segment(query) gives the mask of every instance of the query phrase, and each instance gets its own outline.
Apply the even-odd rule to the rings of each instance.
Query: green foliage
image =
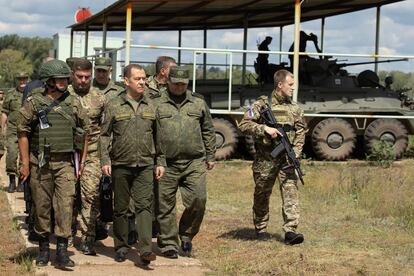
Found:
[[[413,158],[414,158],[414,136],[410,135],[409,137],[407,149],[405,153],[404,152],[404,157]]]
[[[24,59],[28,59],[32,66],[32,70],[30,70],[32,80],[38,78],[38,71],[42,63],[43,59],[49,55],[49,50],[53,47],[52,38],[48,38],[32,37],[34,38],[26,37],[20,37],[14,34],[12,35],[7,35],[0,37],[0,51],[7,49],[17,50],[22,52]]]
[[[393,82],[392,87],[396,90],[403,88],[414,88],[414,73],[406,73],[399,71],[380,71],[379,74],[380,82],[384,85],[384,81],[387,76],[391,76],[393,78]],[[413,91],[410,92],[413,93]]]
[[[16,50],[7,49],[0,51],[0,87],[15,87],[15,77],[18,72],[24,71],[30,74],[33,72],[33,67],[29,59],[24,57],[24,53],[20,51]]]
[[[384,140],[380,140],[382,141],[377,142],[374,146],[371,153],[367,156],[367,160],[372,161],[377,165],[384,167],[389,167],[396,159],[396,155],[392,144]]]

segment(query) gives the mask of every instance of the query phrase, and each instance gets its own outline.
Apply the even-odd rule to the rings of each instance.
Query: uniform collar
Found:
[[[129,100],[131,100],[133,99],[129,99],[127,96],[126,90],[125,90],[119,94],[120,97],[123,101],[123,103],[128,103]],[[140,100],[139,99],[138,103],[148,103],[148,99],[146,95],[145,96],[145,92],[144,94]]]
[[[184,93],[186,93],[186,97],[183,102],[183,103],[187,101],[194,102],[194,96],[193,96],[191,91],[189,90],[188,90]],[[169,101],[174,102],[170,97],[170,95],[168,91],[166,93],[162,93],[161,97],[163,102],[167,102]]]
[[[286,97],[282,96],[277,93],[276,89],[275,88],[272,92],[272,104],[289,104],[291,103],[291,99],[290,97]]]

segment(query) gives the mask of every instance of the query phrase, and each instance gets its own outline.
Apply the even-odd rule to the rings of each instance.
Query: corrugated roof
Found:
[[[202,0],[120,0],[80,23],[69,26],[73,31],[103,31],[103,23],[106,17],[108,31],[124,31],[125,27],[127,3],[132,3],[132,31],[169,30],[189,30],[243,28],[246,19],[249,28],[258,27],[270,27],[290,25],[294,23],[294,0]],[[401,1],[404,0],[305,0],[302,4],[302,10],[301,21],[303,22],[319,18],[331,16],[365,9]]]

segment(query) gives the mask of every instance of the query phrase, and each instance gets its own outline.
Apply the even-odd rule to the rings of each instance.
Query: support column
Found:
[[[320,48],[323,53],[324,51],[324,38],[325,22],[325,18],[324,16],[321,20],[321,37],[320,42],[321,40]]]
[[[74,33],[73,29],[71,29],[70,38],[70,57],[73,57],[73,51],[74,37]]]
[[[280,26],[279,39],[279,50],[281,53],[282,49],[282,45],[283,33],[283,26]],[[282,61],[282,54],[279,54],[279,63],[283,62]]]
[[[178,30],[178,47],[181,47],[182,45],[182,30]],[[177,60],[179,67],[181,64],[181,50],[178,50],[178,60]]]
[[[132,13],[132,5],[129,1],[127,5],[126,16],[126,28],[125,47],[125,66],[129,65],[130,61],[130,55],[131,37],[131,33]]]
[[[206,80],[207,70],[207,55],[205,52],[203,55],[203,80]],[[206,48],[207,48],[207,29],[205,28],[203,32],[203,47]]]
[[[247,45],[248,27],[248,18],[246,14],[244,19],[243,38],[243,50],[247,50]],[[243,53],[243,57],[242,72],[242,84],[244,85],[246,81],[246,72],[247,54],[245,53]]]
[[[376,31],[375,48],[375,55],[378,55],[379,53],[379,49],[380,31],[380,24],[381,10],[381,6],[378,6],[376,12]],[[375,57],[375,67],[374,71],[378,74],[378,59],[379,58]]]
[[[90,30],[86,29],[85,34],[85,43],[84,56],[86,57],[88,54],[88,49],[89,31]]]
[[[102,45],[102,51],[105,52],[106,50],[107,34],[107,18],[108,17],[104,16],[103,24],[103,28]],[[107,56],[106,52],[105,54],[104,52],[103,56]]]
[[[299,56],[300,28],[301,6],[300,0],[296,0],[295,7],[295,20],[294,41],[294,62],[293,66],[294,82],[293,101],[297,101],[298,96],[299,82]]]

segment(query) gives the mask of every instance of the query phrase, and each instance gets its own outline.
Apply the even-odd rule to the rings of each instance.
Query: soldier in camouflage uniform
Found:
[[[46,266],[50,260],[49,237],[51,230],[51,211],[53,207],[55,224],[54,233],[57,238],[56,265],[61,268],[74,266],[74,262],[69,258],[67,250],[68,238],[71,234],[71,224],[74,199],[76,178],[82,171],[82,164],[77,176],[72,162],[73,152],[79,151],[83,161],[86,156],[85,151],[87,147],[86,138],[86,132],[88,121],[85,111],[80,103],[78,98],[67,92],[68,82],[70,75],[70,70],[64,61],[53,60],[43,64],[40,70],[40,76],[46,83],[46,88],[37,88],[26,100],[19,113],[17,131],[21,162],[20,173],[22,181],[26,181],[30,171],[31,177],[30,187],[36,210],[35,215],[35,231],[39,236],[39,254],[35,261],[38,266]]]
[[[215,133],[210,112],[202,96],[187,90],[189,79],[189,69],[177,66],[170,69],[167,94],[166,92],[156,98],[162,131],[162,143],[165,147],[167,163],[166,175],[159,181],[159,192],[158,199],[159,209],[158,222],[160,226],[160,233],[158,237],[158,246],[161,252],[165,257],[173,259],[177,258],[180,237],[181,247],[187,256],[191,256],[192,240],[198,232],[204,216],[206,201],[206,169],[210,170],[214,168],[215,144]],[[178,230],[176,218],[176,194],[179,187],[185,209],[180,220]]]
[[[29,75],[25,72],[21,72],[16,75],[17,87],[7,92],[2,107],[2,118],[1,123],[3,132],[6,129],[6,144],[7,148],[6,163],[6,172],[9,177],[9,183],[8,192],[13,193],[16,188],[16,176],[18,176],[18,170],[17,165],[18,155],[17,132],[17,117],[19,110],[21,106],[23,91],[29,79]],[[23,192],[23,187],[20,180],[17,189],[18,192]],[[5,127],[7,122],[7,128]]]
[[[155,259],[155,255],[152,251],[152,208],[153,192],[152,188],[155,170],[155,179],[160,179],[165,170],[165,159],[160,142],[159,118],[155,104],[144,94],[146,74],[142,66],[131,64],[124,68],[124,79],[126,90],[117,97],[112,99],[105,108],[104,118],[101,129],[100,146],[100,152],[103,175],[112,176],[114,195],[114,223],[115,261],[120,262],[125,261],[128,250],[128,223],[127,214],[131,196],[134,201],[134,207],[139,234],[138,250],[140,254],[140,259],[145,266]]]
[[[152,76],[149,77],[146,82],[146,86],[149,88],[148,91],[149,95],[155,96],[167,91],[167,83],[169,79],[169,72],[171,67],[177,66],[175,59],[171,57],[167,56],[161,56],[157,58],[155,66],[156,74]]]
[[[115,84],[110,78],[112,71],[112,60],[108,57],[97,57],[95,61],[95,66],[94,68],[95,72],[95,76],[92,86],[98,89],[102,93],[104,94],[107,99],[118,96],[120,92],[124,90],[123,88]]]
[[[297,177],[293,168],[284,168],[287,164],[287,157],[283,153],[274,160],[270,154],[279,141],[276,138],[281,135],[276,129],[265,125],[262,120],[260,113],[261,108],[269,102],[268,97],[262,95],[245,114],[239,126],[240,131],[244,134],[248,135],[252,135],[255,141],[256,154],[252,167],[255,184],[253,211],[253,220],[258,238],[265,239],[268,237],[266,230],[269,218],[269,201],[276,178],[278,177],[280,182],[280,188],[282,199],[282,210],[284,222],[283,229],[285,233],[285,244],[297,244],[303,242],[304,238],[302,234],[296,232],[299,222],[299,197],[297,183]],[[285,70],[279,70],[274,75],[275,87],[270,96],[272,110],[277,120],[283,127],[286,132],[295,152],[297,158],[300,158],[305,139],[306,127],[302,109],[290,99],[293,89],[293,75],[289,72]]]
[[[68,86],[68,91],[79,97],[82,107],[86,110],[90,124],[88,138],[88,155],[84,165],[84,171],[80,178],[80,194],[81,198],[80,215],[80,228],[82,235],[82,239],[80,249],[86,255],[97,255],[94,247],[95,241],[97,219],[100,213],[99,188],[101,173],[101,168],[98,153],[98,143],[102,118],[105,102],[105,96],[99,91],[95,87],[91,87],[92,75],[92,65],[90,61],[83,59],[78,59],[73,63],[72,70],[72,85]]]

